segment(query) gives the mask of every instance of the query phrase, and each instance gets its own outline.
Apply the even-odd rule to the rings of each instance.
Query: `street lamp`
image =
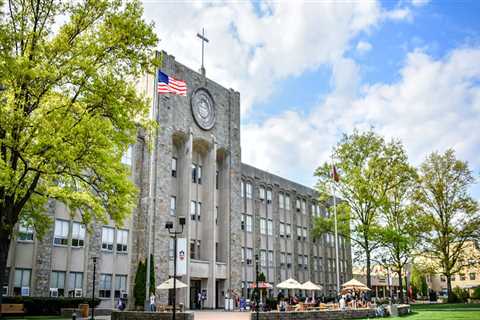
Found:
[[[166,222],[165,228],[168,229],[169,234],[173,235],[174,241],[174,279],[173,284],[174,282],[173,293],[173,312],[172,319],[175,320],[176,318],[176,289],[177,267],[177,235],[179,235],[183,233],[184,227],[186,221],[185,217],[179,217],[179,223],[181,227],[181,231],[177,231],[175,226],[175,229],[172,221]]]
[[[92,309],[91,320],[94,320],[94,316],[95,300],[95,283],[96,269],[97,257],[93,256],[95,257],[92,257],[93,263],[93,283],[92,296],[92,300],[91,305],[92,303]]]
[[[255,297],[256,301],[256,320],[260,319],[259,318],[259,303],[260,305],[259,296],[259,259],[258,254],[255,254],[255,262],[256,280],[256,293]]]

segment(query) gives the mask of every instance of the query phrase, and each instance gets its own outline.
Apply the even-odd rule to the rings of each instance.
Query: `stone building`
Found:
[[[180,279],[190,286],[177,292],[178,301],[193,309],[197,307],[198,292],[206,292],[205,308],[223,307],[224,296],[239,295],[247,296],[255,279],[255,255],[258,254],[260,269],[272,285],[272,295],[277,293],[276,284],[290,277],[303,282],[309,280],[322,285],[327,295],[336,289],[334,237],[329,233],[316,240],[311,237],[312,219],[327,212],[316,201],[315,190],[241,163],[240,134],[240,94],[232,89],[228,89],[177,62],[173,56],[163,53],[162,72],[186,81],[188,88],[187,96],[156,95],[155,76],[149,75],[137,81],[138,90],[157,103],[159,128],[154,143],[155,149],[149,148],[145,133],[139,132],[137,142],[123,159],[131,168],[133,181],[138,185],[140,192],[138,206],[122,227],[95,222],[90,233],[79,223],[79,217],[71,214],[61,203],[50,201],[47,213],[55,222],[45,237],[39,241],[31,229],[20,226],[16,241],[12,241],[8,262],[8,282],[3,285],[8,295],[61,296],[91,296],[93,273],[93,257],[97,257],[96,272],[96,295],[102,298],[102,307],[112,307],[120,296],[132,297],[135,275],[139,260],[146,259],[149,246],[153,257],[157,285],[167,279],[172,273],[173,242],[165,226],[168,221],[175,222],[180,215],[187,218],[182,237],[187,239],[187,273]],[[340,239],[340,266],[341,282],[352,277],[350,244]],[[164,303],[168,302],[168,292],[156,291],[158,300]],[[150,150],[156,150],[154,156],[150,157]]]

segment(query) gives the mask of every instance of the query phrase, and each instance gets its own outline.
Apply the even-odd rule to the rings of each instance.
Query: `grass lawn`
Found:
[[[412,305],[412,314],[402,317],[402,319],[411,320],[480,320],[480,304],[420,304],[416,305]],[[366,318],[361,320],[367,320]]]

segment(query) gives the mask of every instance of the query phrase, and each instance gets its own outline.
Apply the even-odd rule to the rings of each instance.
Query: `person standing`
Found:
[[[156,298],[153,292],[152,292],[150,296],[150,310],[151,312],[155,312],[156,311],[156,307],[155,300]]]

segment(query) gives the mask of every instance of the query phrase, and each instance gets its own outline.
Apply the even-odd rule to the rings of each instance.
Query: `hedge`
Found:
[[[57,297],[59,298],[47,297],[33,297],[12,296],[8,297],[3,297],[2,303],[23,304],[27,315],[61,315],[61,308],[78,308],[78,305],[88,303],[91,307],[91,298],[81,297],[83,298]],[[97,298],[94,300],[95,306],[98,306],[101,300]]]

